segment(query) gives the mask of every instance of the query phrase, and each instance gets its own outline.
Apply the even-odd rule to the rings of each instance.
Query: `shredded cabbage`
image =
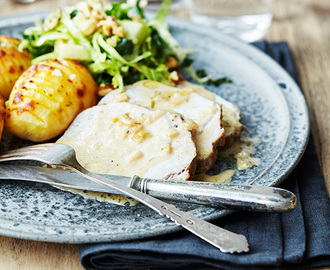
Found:
[[[49,59],[65,58],[78,61],[88,68],[99,85],[123,90],[125,85],[143,79],[149,79],[172,85],[178,83],[172,79],[181,77],[170,75],[174,72],[178,73],[191,51],[182,48],[171,34],[165,20],[170,10],[171,0],[164,0],[154,18],[147,22],[138,0],[134,5],[123,2],[117,2],[107,5],[103,5],[102,1],[94,0],[88,0],[71,7],[67,7],[54,11],[41,23],[27,29],[23,33],[23,40],[20,45],[20,50],[27,49],[30,53],[34,64]],[[209,75],[200,79],[190,64],[186,70],[196,82],[206,82],[210,79]],[[177,67],[169,69],[166,63],[170,56],[177,61]]]

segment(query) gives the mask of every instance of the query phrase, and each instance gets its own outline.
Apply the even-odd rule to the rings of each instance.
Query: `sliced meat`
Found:
[[[181,114],[184,118],[186,122],[186,127],[192,129],[196,129],[193,135],[197,150],[197,173],[203,173],[210,169],[213,165],[217,157],[217,147],[222,145],[222,138],[224,134],[224,130],[221,125],[221,109],[219,104],[204,97],[198,93],[192,88],[187,88],[181,89],[169,86],[153,81],[144,80],[126,87],[125,92],[121,93],[116,90],[109,93],[99,102],[99,105],[109,104],[122,101],[140,105],[153,109],[159,109]]]
[[[235,141],[239,138],[243,128],[243,126],[240,121],[241,119],[241,113],[239,107],[235,104],[228,101],[224,99],[218,95],[208,90],[204,86],[188,83],[181,85],[177,86],[182,89],[192,89],[204,97],[221,105],[222,109],[222,126],[225,131],[223,143],[218,150],[224,150],[231,146]]]
[[[196,167],[196,149],[190,130],[186,128],[186,124],[181,115],[159,110],[151,110],[141,106],[124,102],[100,106],[96,106],[88,109],[79,114],[58,142],[72,146],[77,151],[77,159],[84,167],[93,172],[97,173],[114,174],[130,176],[136,175],[149,178],[164,179],[187,180],[194,174]]]

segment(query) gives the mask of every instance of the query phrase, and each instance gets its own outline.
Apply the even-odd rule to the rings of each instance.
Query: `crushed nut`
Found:
[[[170,144],[165,144],[167,145],[163,145],[160,150],[163,152],[167,153],[171,153],[172,152],[172,148],[171,148]]]
[[[143,156],[143,153],[140,151],[135,151],[137,152],[133,152],[129,157],[129,161],[131,162],[135,161],[139,159]]]
[[[168,130],[166,134],[167,137],[171,139],[172,139],[178,136],[179,134],[179,132],[173,128],[172,128]]]
[[[180,126],[181,129],[188,130],[197,130],[199,127],[197,123],[190,119],[185,119],[184,123]]]
[[[166,58],[165,64],[168,68],[170,70],[174,70],[178,68],[179,68],[179,64],[177,60],[174,57],[170,56]]]
[[[77,16],[74,17],[73,20],[78,29],[86,36],[88,36],[94,33],[97,29],[98,21],[95,19],[91,17],[87,17],[83,14],[82,13],[78,13]]]
[[[44,31],[49,31],[53,29],[59,24],[61,16],[61,11],[58,7],[58,9],[56,9],[45,19],[43,27]]]

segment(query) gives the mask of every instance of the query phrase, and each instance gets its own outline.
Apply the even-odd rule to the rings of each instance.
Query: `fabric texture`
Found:
[[[141,240],[95,244],[84,244],[79,246],[81,263],[85,269],[221,269],[281,269],[285,267],[299,268],[304,267],[330,266],[330,202],[313,144],[314,139],[310,138],[306,151],[298,165],[280,187],[290,190],[298,197],[297,206],[294,210],[280,214],[276,213],[263,213],[237,212],[216,221],[214,223],[231,231],[245,235],[249,241],[250,252],[242,254],[225,254],[192,234],[184,231]],[[253,44],[277,61],[294,79],[298,80],[296,69],[288,46],[286,42],[270,43],[264,41]]]

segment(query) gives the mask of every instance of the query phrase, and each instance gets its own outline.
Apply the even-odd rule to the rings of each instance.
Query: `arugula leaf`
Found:
[[[140,6],[139,1],[136,1],[136,7],[135,5],[136,13],[143,19],[145,19],[145,16],[143,10]]]
[[[193,61],[193,60],[187,57],[186,57],[181,64],[181,67],[185,68],[183,67],[188,67],[192,65]]]
[[[48,44],[44,44],[43,46],[37,47],[31,47],[30,50],[30,54],[31,58],[35,58],[40,56],[54,51],[54,45]]]
[[[131,66],[125,75],[127,76],[124,76],[124,83],[125,85],[132,84],[142,79],[143,79],[143,78],[138,70],[136,70],[133,68]]]
[[[207,83],[205,84],[209,85],[220,86],[221,84],[228,83],[232,83],[232,80],[227,77],[223,77],[213,80],[211,78],[205,82]],[[200,69],[196,71],[196,75],[201,78],[206,77],[207,75],[206,71],[204,69]]]
[[[199,69],[197,70],[196,71],[196,75],[201,78],[204,77],[208,76],[207,75],[206,71],[203,69]]]
[[[150,37],[151,35],[151,43],[154,55],[156,55],[161,58],[165,57],[166,52],[169,48],[168,44],[164,40],[160,35],[156,28],[155,28],[151,26],[152,31]]]
[[[219,78],[215,80],[211,80],[211,79],[206,83],[209,85],[220,86],[221,84],[228,83],[232,83],[232,80],[230,78],[226,77],[221,77],[223,78]]]
[[[133,53],[134,49],[134,45],[132,41],[132,40],[127,39],[125,38],[121,38],[121,39],[118,44],[117,44],[115,48],[119,54],[125,55],[129,55]]]
[[[37,37],[34,35],[22,33],[22,35],[23,39],[27,40],[31,42],[31,41],[35,41]]]
[[[78,12],[76,8],[75,10],[73,10],[70,14],[70,18],[72,19],[76,16]]]
[[[112,81],[113,77],[109,75],[111,74],[105,73],[99,73],[97,74],[93,74],[94,79],[97,84],[100,85],[104,84],[107,85],[111,85],[112,83]]]
[[[122,4],[126,2],[119,2],[117,3],[112,3],[112,8],[109,10],[105,10],[106,15],[110,16],[114,16],[115,18],[119,20],[130,19],[128,15],[128,12],[129,8],[123,8]]]

